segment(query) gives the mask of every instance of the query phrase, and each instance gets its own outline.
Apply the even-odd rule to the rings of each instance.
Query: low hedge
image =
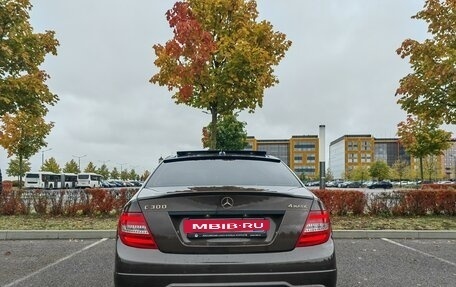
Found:
[[[421,189],[424,190],[436,189],[441,190],[452,190],[456,191],[456,183],[444,184],[438,184],[432,183],[434,184],[425,184],[421,185]]]
[[[323,202],[332,215],[371,215],[398,216],[406,215],[410,216],[433,215],[456,215],[456,191],[450,187],[446,189],[435,188],[401,191],[369,192],[346,190],[312,190]],[[45,215],[59,215],[70,216],[79,214],[83,215],[118,214],[127,201],[137,192],[138,188],[105,189],[98,188],[91,189],[47,190],[15,190],[4,186],[4,190],[0,195],[0,215],[14,215],[35,213]]]
[[[334,215],[346,215],[350,214],[357,215],[365,214],[372,215],[394,216],[405,215],[413,216],[426,215],[456,215],[456,190],[449,188],[447,189],[427,189],[399,191],[388,191],[377,193],[365,193],[361,191],[339,190],[312,190],[323,202],[327,209]]]
[[[0,215],[10,215],[29,214],[34,213],[44,215],[59,215],[70,216],[79,214],[82,215],[94,215],[119,214],[122,208],[139,188],[102,189],[97,187],[93,189],[73,189],[51,190],[18,190],[10,189],[4,190],[0,195]]]
[[[338,215],[346,215],[350,214],[357,215],[363,214],[366,205],[367,199],[365,193],[360,191],[340,190],[312,190],[312,192],[320,198],[325,206],[327,210],[329,210],[331,214]]]

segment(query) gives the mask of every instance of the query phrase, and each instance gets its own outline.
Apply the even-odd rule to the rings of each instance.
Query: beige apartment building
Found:
[[[252,150],[265,151],[270,155],[277,157],[287,164],[299,177],[303,175],[308,178],[316,178],[319,174],[319,139],[317,135],[295,135],[288,139],[257,139],[251,136],[247,138],[248,144],[246,150]]]
[[[400,142],[398,138],[376,138],[369,134],[359,134],[357,135],[344,135],[331,142],[329,146],[329,161],[325,166],[330,170],[333,177],[344,179],[349,172],[358,167],[370,167],[372,163],[378,160],[386,162],[391,168],[395,162],[399,160],[407,163],[407,164],[417,179],[419,175],[419,160],[412,157],[406,152],[404,147]],[[288,139],[257,139],[252,136],[247,137],[248,145],[245,150],[252,150],[265,151],[269,154],[279,158],[285,163],[299,176],[304,176],[307,178],[318,178],[319,174],[319,139],[317,135],[294,135]],[[425,174],[425,178],[440,179],[456,179],[456,139],[451,140],[451,147],[441,155],[428,157],[424,160],[425,170],[430,170],[429,174]]]
[[[369,167],[374,162],[380,160],[386,162],[391,168],[396,161],[402,161],[407,164],[414,178],[418,178],[419,174],[419,159],[411,157],[400,142],[398,138],[376,138],[368,134],[362,135],[345,135],[331,142],[329,148],[329,168],[335,178],[345,178],[348,173],[355,168],[364,166]],[[425,174],[425,179],[455,179],[454,174],[456,171],[456,140],[452,140],[452,147],[444,152],[442,155],[430,156],[424,159],[423,164],[427,174]]]

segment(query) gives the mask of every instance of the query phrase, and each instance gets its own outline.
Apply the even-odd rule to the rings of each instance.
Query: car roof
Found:
[[[194,151],[177,151],[176,155],[170,156],[163,160],[164,163],[171,162],[193,160],[202,160],[225,159],[232,159],[255,160],[275,162],[280,162],[280,159],[269,155],[267,155],[265,151],[255,151],[247,150],[233,151],[211,150],[198,150]]]

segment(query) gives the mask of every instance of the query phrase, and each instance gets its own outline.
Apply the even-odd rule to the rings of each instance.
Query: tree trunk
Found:
[[[421,157],[419,158],[420,162],[420,174],[421,180],[423,183],[424,178],[423,165],[423,158]]]
[[[218,116],[216,107],[212,107],[211,110],[212,120],[211,118],[210,133],[210,137],[211,135],[210,142],[210,150],[215,150],[217,147],[217,116]]]
[[[19,189],[22,189],[22,182],[23,166],[23,156],[21,155],[19,155],[19,184],[18,182]]]

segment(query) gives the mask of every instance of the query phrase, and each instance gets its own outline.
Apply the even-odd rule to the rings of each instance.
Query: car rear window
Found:
[[[247,185],[254,186],[293,186],[300,187],[302,186],[300,182],[284,163],[273,161],[256,160],[234,159],[206,159],[204,160],[196,160],[174,161],[162,163],[154,172],[147,183],[146,187],[192,186],[243,186]]]

